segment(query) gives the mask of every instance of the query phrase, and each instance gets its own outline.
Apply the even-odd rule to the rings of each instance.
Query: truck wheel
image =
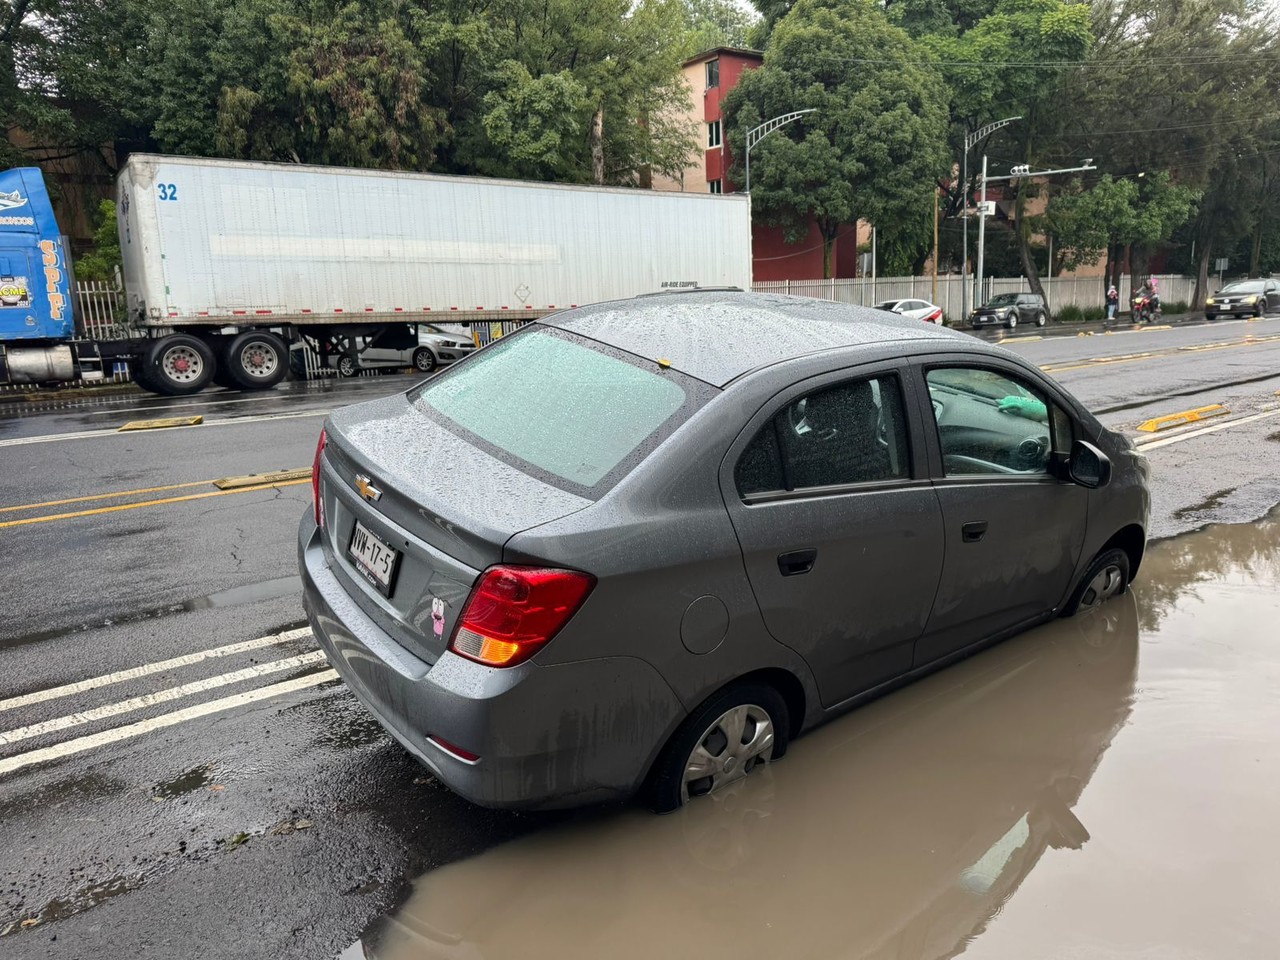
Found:
[[[434,371],[437,365],[436,359],[431,350],[425,347],[421,347],[413,352],[412,361],[415,369],[421,372],[428,373]]]
[[[237,386],[247,390],[263,390],[272,388],[284,378],[287,372],[287,347],[279,337],[267,331],[246,331],[233,338],[226,350],[224,363],[226,373]]]
[[[196,337],[185,334],[173,334],[157,340],[149,350],[144,364],[145,372],[141,380],[144,386],[158,393],[175,396],[192,394],[201,390],[212,380],[216,365],[213,352],[208,345]]]
[[[337,369],[340,376],[348,378],[357,376],[360,371],[360,367],[356,358],[348,354],[344,354],[339,359],[337,365]]]

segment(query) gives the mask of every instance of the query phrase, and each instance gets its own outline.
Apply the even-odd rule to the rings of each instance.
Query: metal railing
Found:
[[[933,301],[933,278],[929,276],[786,281],[761,281],[753,284],[753,291],[780,293],[866,306],[897,299],[917,299],[935,302],[942,308],[948,320],[953,323],[961,321],[963,280],[959,275],[937,277],[937,300]],[[1051,314],[1067,306],[1104,308],[1104,287],[1100,277],[1059,277],[1041,280]],[[1190,303],[1194,295],[1195,278],[1175,275],[1157,276],[1161,300],[1166,303],[1182,301]],[[983,302],[996,294],[1030,292],[1030,286],[1024,277],[1014,278],[988,278],[984,283]],[[1127,311],[1130,295],[1130,278],[1125,276],[1119,289],[1121,309]]]

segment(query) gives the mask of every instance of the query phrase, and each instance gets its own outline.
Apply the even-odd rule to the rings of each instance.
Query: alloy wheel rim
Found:
[[[685,763],[681,787],[681,802],[715,792],[728,784],[744,778],[758,765],[772,759],[775,737],[773,722],[767,711],[755,704],[744,704],[728,710],[707,727],[697,741]]]
[[[1095,607],[1119,593],[1123,583],[1123,576],[1117,564],[1109,564],[1097,573],[1091,580],[1082,597],[1081,606],[1089,608]]]

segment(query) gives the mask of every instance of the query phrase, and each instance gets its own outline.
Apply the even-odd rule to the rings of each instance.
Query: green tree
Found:
[[[76,280],[114,281],[122,262],[116,215],[116,204],[110,200],[102,200],[98,206],[97,224],[94,232],[93,249],[75,261]]]
[[[841,225],[863,220],[881,225],[919,219],[931,206],[936,179],[946,171],[947,97],[937,71],[921,64],[922,53],[905,32],[891,25],[873,0],[800,0],[773,31],[762,67],[746,74],[725,100],[728,136],[735,162],[731,178],[744,183],[745,133],[760,122],[780,114],[813,107],[817,112],[772,134],[753,151],[752,186],[754,210],[763,222],[784,227],[788,240],[795,243],[807,233],[810,220],[816,222],[824,240],[824,276],[831,277],[833,245]]]

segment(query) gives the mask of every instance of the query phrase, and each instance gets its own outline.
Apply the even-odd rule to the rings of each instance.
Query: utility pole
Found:
[[[1059,174],[1085,171],[1098,169],[1092,165],[1092,158],[1085,161],[1083,165],[1072,168],[1061,168],[1031,172],[1029,165],[1016,165],[1011,168],[1010,174],[1006,176],[988,177],[987,170],[987,158],[984,153],[980,190],[982,195],[979,210],[979,240],[977,269],[978,273],[978,290],[980,295],[982,281],[985,232],[985,220],[987,215],[986,194],[988,183],[998,181],[1011,181],[1026,178],[1044,177]]]
[[[939,244],[939,211],[938,190],[935,186],[933,210],[933,244],[931,302],[936,304],[937,300]]]
[[[974,299],[975,310],[982,303],[984,268],[986,207],[987,201],[988,163],[987,157],[984,152],[982,166],[979,208],[979,227],[976,278],[976,291]]]
[[[962,253],[962,317],[967,318],[969,310],[968,253],[968,212],[970,193],[967,169],[968,154],[976,144],[984,140],[996,131],[1011,123],[1022,119],[1019,115],[990,123],[971,133],[966,133],[962,158],[962,183],[963,197],[962,208],[963,230]]]

